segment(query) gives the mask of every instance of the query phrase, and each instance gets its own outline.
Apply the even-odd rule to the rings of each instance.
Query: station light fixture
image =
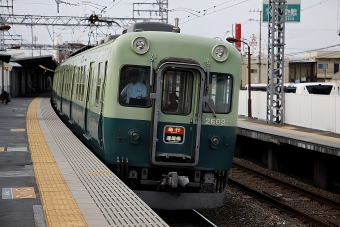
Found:
[[[248,58],[248,117],[251,118],[252,118],[252,109],[251,92],[251,64],[250,66],[251,59],[250,46],[245,42],[241,40],[233,38],[234,37],[228,37],[226,40],[230,43],[241,42],[247,46],[248,48],[248,54],[247,52]]]

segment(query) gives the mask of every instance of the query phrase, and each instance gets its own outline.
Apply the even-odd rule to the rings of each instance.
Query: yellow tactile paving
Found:
[[[42,133],[40,127],[37,117],[36,109],[39,98],[35,98],[28,107],[27,118],[27,124],[26,126],[31,156],[34,168],[34,171],[46,220],[46,226],[51,227],[83,227],[87,225],[70,191],[58,168],[58,167],[50,151]]]

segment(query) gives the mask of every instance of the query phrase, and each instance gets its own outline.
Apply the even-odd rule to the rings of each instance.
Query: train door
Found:
[[[64,78],[66,75],[65,76],[66,72],[66,71],[67,70],[63,69],[60,71],[61,75],[59,76],[58,83],[59,83],[58,90],[58,94],[59,92],[58,97],[59,95],[60,99],[58,103],[57,109],[59,110],[60,115],[62,115],[63,114],[62,109],[62,101],[63,97],[64,83]]]
[[[107,60],[105,63],[104,70],[104,76],[101,88],[100,101],[99,106],[100,104],[100,115],[98,125],[98,134],[99,146],[102,150],[103,148],[103,106],[105,95],[106,84],[107,70],[107,62],[108,64]],[[101,77],[101,75],[98,76]]]
[[[152,149],[150,153],[151,163],[155,165],[182,166],[193,166],[197,165],[199,158],[199,141],[201,129],[201,122],[203,95],[205,74],[201,67],[194,65],[189,65],[170,63],[165,63],[158,71],[156,86],[156,92],[151,97],[155,99],[154,112],[154,116],[152,128]]]
[[[72,125],[74,122],[74,121],[72,117],[72,112],[73,98],[74,100],[73,94],[74,90],[73,90],[75,85],[77,81],[78,73],[77,69],[78,69],[77,67],[73,67],[71,76],[72,75],[70,79],[71,86],[70,89],[70,96],[69,113],[69,121]]]
[[[90,108],[89,110],[92,97],[92,80],[95,68],[94,66],[94,62],[93,61],[90,65],[88,81],[86,95],[84,109],[84,132],[86,132],[82,135],[87,139],[91,139],[91,135],[89,129],[89,128]]]

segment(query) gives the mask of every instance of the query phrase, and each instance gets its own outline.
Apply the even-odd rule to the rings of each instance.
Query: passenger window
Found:
[[[232,93],[233,81],[233,77],[229,74],[215,73],[211,73],[210,75],[209,88],[208,98],[208,102],[203,104],[203,111],[206,112],[212,112],[212,110],[217,113],[229,113],[231,109]]]
[[[191,111],[192,102],[193,82],[193,75],[191,72],[187,71],[167,70],[164,75],[162,94],[162,112],[166,114],[184,115],[188,115]]]
[[[151,106],[151,102],[149,97],[149,93],[150,93],[148,84],[149,84],[150,71],[150,67],[140,66],[124,66],[121,70],[120,77],[120,81],[119,92],[120,90],[119,100],[120,104],[125,106],[146,107]]]
[[[102,63],[101,61],[98,65],[98,69],[96,81],[98,82],[96,82],[95,99],[95,106],[98,107],[99,103],[99,101],[100,93],[102,80],[103,76]]]

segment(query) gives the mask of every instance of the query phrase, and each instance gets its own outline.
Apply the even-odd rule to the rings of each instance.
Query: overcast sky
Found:
[[[228,37],[235,33],[235,24],[239,22],[242,26],[242,36],[246,39],[250,39],[253,33],[257,38],[259,44],[260,22],[259,24],[260,15],[257,11],[262,10],[262,0],[169,0],[169,23],[174,24],[174,18],[180,18],[179,25],[182,33],[213,38],[218,37],[224,40]],[[297,53],[307,52],[315,49],[328,47],[340,44],[340,36],[338,35],[339,25],[339,0],[301,0],[301,23],[286,23],[286,29],[285,38],[286,42],[285,51],[286,57],[292,58]],[[117,17],[131,18],[133,15],[133,3],[156,3],[156,1],[148,0],[139,0],[134,1],[130,0],[90,0],[85,1],[79,0],[59,0],[59,13],[57,13],[57,5],[56,0],[13,0],[13,11],[14,15],[24,15],[22,14],[53,16],[83,16],[86,14],[90,15],[93,11],[99,15],[104,8],[105,12],[101,15],[113,18]],[[36,44],[52,44],[53,37],[61,36],[62,42],[81,42],[86,44],[89,39],[89,30],[82,27],[67,27],[37,26],[33,26],[33,36],[37,36]],[[32,43],[32,37],[30,27],[18,25],[13,25],[9,33],[13,35],[21,35],[24,39],[24,43]],[[267,54],[268,30],[268,23],[262,22],[262,52]],[[101,27],[99,33],[116,34],[120,34],[122,29],[118,27],[106,28]],[[135,5],[135,9],[157,9],[157,5]],[[11,0],[6,1],[0,1],[0,6],[11,5]],[[1,6],[0,10],[5,14],[12,13],[6,8]],[[329,48],[323,50],[340,50],[340,46],[335,48]],[[150,13],[140,13],[144,17],[150,17]],[[52,54],[52,51],[42,51],[42,54]],[[40,55],[39,51],[34,51],[34,55]],[[10,41],[6,40],[5,43],[15,43],[15,41]],[[104,37],[97,37],[98,41]],[[92,36],[90,41],[94,41]],[[156,16],[153,12],[152,17]],[[28,56],[32,55],[28,52]]]

